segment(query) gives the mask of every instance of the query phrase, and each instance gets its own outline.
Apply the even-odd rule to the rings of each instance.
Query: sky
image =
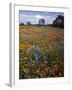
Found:
[[[41,18],[45,19],[45,24],[52,24],[52,23],[56,18],[59,14],[60,15],[64,16],[64,13],[62,12],[53,12],[39,11],[30,11],[20,10],[19,13],[19,23],[22,23],[27,24],[27,22],[30,22],[32,24],[38,24],[39,23],[39,19],[43,19]]]

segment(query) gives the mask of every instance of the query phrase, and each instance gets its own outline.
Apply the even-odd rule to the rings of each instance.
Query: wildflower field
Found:
[[[62,28],[58,28],[46,26],[39,26],[27,25],[21,26],[20,24],[19,29],[19,79],[23,79],[40,78],[44,78],[59,77],[63,77],[64,75],[64,30]]]

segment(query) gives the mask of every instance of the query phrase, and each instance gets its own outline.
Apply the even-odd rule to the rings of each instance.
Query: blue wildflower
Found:
[[[29,67],[32,63],[31,60],[28,60],[28,65]]]
[[[37,64],[39,59],[37,53],[35,56],[35,61]]]

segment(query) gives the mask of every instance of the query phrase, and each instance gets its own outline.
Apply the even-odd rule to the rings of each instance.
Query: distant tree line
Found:
[[[58,15],[54,21],[53,20],[52,24],[45,24],[45,19],[41,18],[43,19],[39,19],[39,23],[37,24],[30,24],[32,23],[28,21],[26,25],[33,25],[42,26],[46,26],[44,25],[49,26],[55,27],[64,28],[64,16],[60,15]],[[24,23],[20,23],[20,25],[24,25]]]

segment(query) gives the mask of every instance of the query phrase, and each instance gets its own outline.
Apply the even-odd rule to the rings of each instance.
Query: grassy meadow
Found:
[[[64,76],[64,30],[62,28],[58,28],[46,26],[33,26],[31,25],[27,26],[29,25],[25,26],[27,25],[21,26],[20,24],[19,29],[19,79],[26,79],[37,78],[41,78],[62,77]]]

